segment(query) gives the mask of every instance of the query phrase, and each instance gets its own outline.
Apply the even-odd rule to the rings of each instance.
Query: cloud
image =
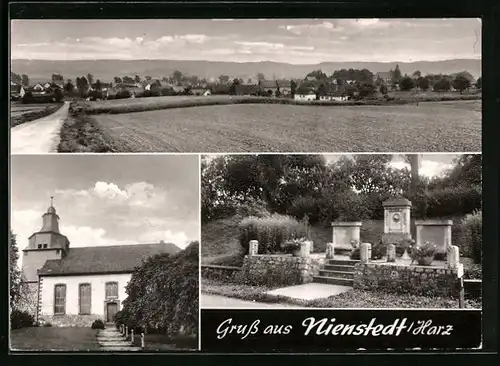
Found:
[[[155,231],[150,231],[139,237],[140,240],[145,241],[158,242],[162,240],[168,243],[172,243],[178,246],[183,249],[193,240],[198,240],[198,238],[188,238],[185,232],[181,231],[161,230]]]

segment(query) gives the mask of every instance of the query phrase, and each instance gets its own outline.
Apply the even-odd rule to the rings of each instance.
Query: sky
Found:
[[[419,174],[431,178],[441,176],[454,166],[454,160],[460,157],[460,154],[421,154]],[[396,169],[403,169],[405,168],[410,169],[410,165],[404,161],[402,155],[394,155],[389,165]],[[325,154],[325,158],[327,162],[336,162],[344,155],[332,154]]]
[[[293,64],[314,64],[329,61],[413,62],[418,61],[433,61],[460,58],[481,58],[481,20],[477,18],[433,19],[264,19],[216,20],[202,19],[178,20],[168,19],[114,20],[13,20],[11,24],[11,59],[75,60],[88,59],[156,59],[249,62],[266,61],[285,62]]]
[[[454,166],[454,160],[460,157],[460,154],[451,154],[448,153],[444,154],[420,154],[421,159],[420,164],[419,174],[431,178],[441,176]],[[394,154],[389,165],[396,169],[410,169],[410,165],[404,161],[402,156],[398,154]],[[321,154],[324,156],[327,163],[334,163],[344,156],[353,158],[353,154]],[[209,155],[204,155],[203,158],[209,161],[222,154],[211,154]]]
[[[68,237],[71,247],[79,247],[112,245],[169,242],[183,248],[191,241],[199,239],[199,168],[197,155],[150,155],[13,155],[11,162],[11,227],[16,236],[19,250],[26,248],[30,234],[41,229],[42,216],[50,205],[50,197],[54,195],[54,206],[60,218],[60,232]]]

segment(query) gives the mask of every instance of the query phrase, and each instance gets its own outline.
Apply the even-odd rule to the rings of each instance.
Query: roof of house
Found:
[[[392,77],[392,76],[391,72],[377,72],[376,74],[376,78],[385,79],[391,79]]]
[[[216,84],[218,85],[213,85],[209,88],[212,92],[213,93],[229,93],[231,89],[232,88],[228,85],[222,84]]]
[[[39,272],[40,275],[66,275],[87,274],[120,273],[132,272],[136,266],[141,265],[142,261],[151,256],[164,253],[173,254],[180,252],[182,250],[175,245],[170,243],[151,244],[121,245],[111,246],[70,248],[67,255],[63,259],[57,260],[47,260]]]
[[[280,80],[278,81],[277,82],[279,87],[282,88],[291,88],[291,81],[289,80]]]
[[[259,82],[259,86],[263,88],[278,88],[278,84],[276,80],[262,80]]]

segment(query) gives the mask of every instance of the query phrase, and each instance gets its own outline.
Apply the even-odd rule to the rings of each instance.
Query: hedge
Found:
[[[258,240],[259,244],[258,254],[277,253],[281,251],[281,244],[292,238],[298,238],[306,236],[305,226],[300,222],[289,216],[277,214],[273,214],[269,216],[260,218],[252,216],[243,219],[239,224],[240,234],[240,244],[243,249],[245,254],[248,254],[250,240]]]

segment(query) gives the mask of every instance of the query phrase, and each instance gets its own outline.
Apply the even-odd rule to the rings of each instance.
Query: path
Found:
[[[142,348],[132,346],[132,342],[130,341],[118,331],[114,325],[106,326],[106,328],[99,331],[97,335],[97,340],[99,344],[101,351],[113,351],[117,352],[124,351],[140,351]]]
[[[224,296],[201,293],[200,306],[202,308],[300,308],[299,306],[295,306],[290,304],[284,304],[268,303],[249,301],[226,297]]]
[[[39,154],[53,152],[57,152],[57,148],[60,138],[59,134],[63,123],[68,114],[69,108],[69,102],[66,102],[62,107],[52,114],[42,118],[21,124],[11,128],[11,154]]]

